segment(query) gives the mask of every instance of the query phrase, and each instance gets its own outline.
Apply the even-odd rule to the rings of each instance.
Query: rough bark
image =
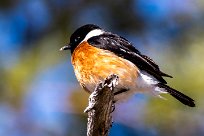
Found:
[[[88,113],[87,133],[87,136],[108,136],[110,127],[111,127],[112,123],[112,117],[111,113],[113,112],[114,108],[113,102],[114,96],[113,92],[114,88],[118,83],[118,76],[113,74],[106,78],[103,82],[99,83],[92,94],[90,95],[89,100],[89,105],[85,110],[84,112]]]

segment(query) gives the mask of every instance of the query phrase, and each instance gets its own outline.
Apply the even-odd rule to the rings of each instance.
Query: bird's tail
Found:
[[[195,107],[195,104],[193,99],[176,90],[164,84],[160,83],[159,84],[158,82],[157,87],[164,89],[166,91],[172,96],[178,100],[182,103],[191,107]]]

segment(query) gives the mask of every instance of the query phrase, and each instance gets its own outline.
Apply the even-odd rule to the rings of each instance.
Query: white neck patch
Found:
[[[104,31],[100,29],[97,29],[90,31],[82,41],[81,43],[88,40],[89,38],[100,35],[104,33]]]

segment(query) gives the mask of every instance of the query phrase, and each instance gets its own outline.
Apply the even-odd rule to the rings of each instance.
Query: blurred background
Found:
[[[71,64],[69,51],[59,52],[59,49],[64,45],[69,42],[69,38],[73,31],[80,26],[89,23],[94,23],[109,31],[119,34],[129,40],[143,53],[151,57],[160,65],[161,69],[174,77],[173,79],[165,78],[171,86],[190,96],[196,100],[196,108],[191,108],[183,105],[168,95],[163,95],[167,100],[158,99],[158,98],[143,94],[137,94],[125,102],[117,104],[114,114],[114,123],[109,136],[162,136],[166,135],[183,136],[199,136],[204,135],[204,61],[204,2],[201,0],[184,0],[186,1],[170,0],[161,1],[155,0],[128,0],[124,1],[118,0],[111,1],[107,0],[100,1],[88,0],[14,0],[1,0],[0,3],[0,109],[0,136],[79,136],[86,135],[86,129],[87,115],[82,112],[88,104],[88,94],[81,89],[75,77]]]

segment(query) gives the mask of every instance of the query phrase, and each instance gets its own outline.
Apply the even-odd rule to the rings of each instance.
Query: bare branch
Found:
[[[110,127],[111,127],[112,123],[112,118],[111,114],[113,109],[113,102],[114,96],[113,92],[114,88],[118,83],[118,79],[119,79],[117,75],[113,74],[106,78],[104,82],[100,83],[99,84],[89,98],[89,105],[85,110],[84,112],[88,113],[87,133],[87,136],[108,136]]]

